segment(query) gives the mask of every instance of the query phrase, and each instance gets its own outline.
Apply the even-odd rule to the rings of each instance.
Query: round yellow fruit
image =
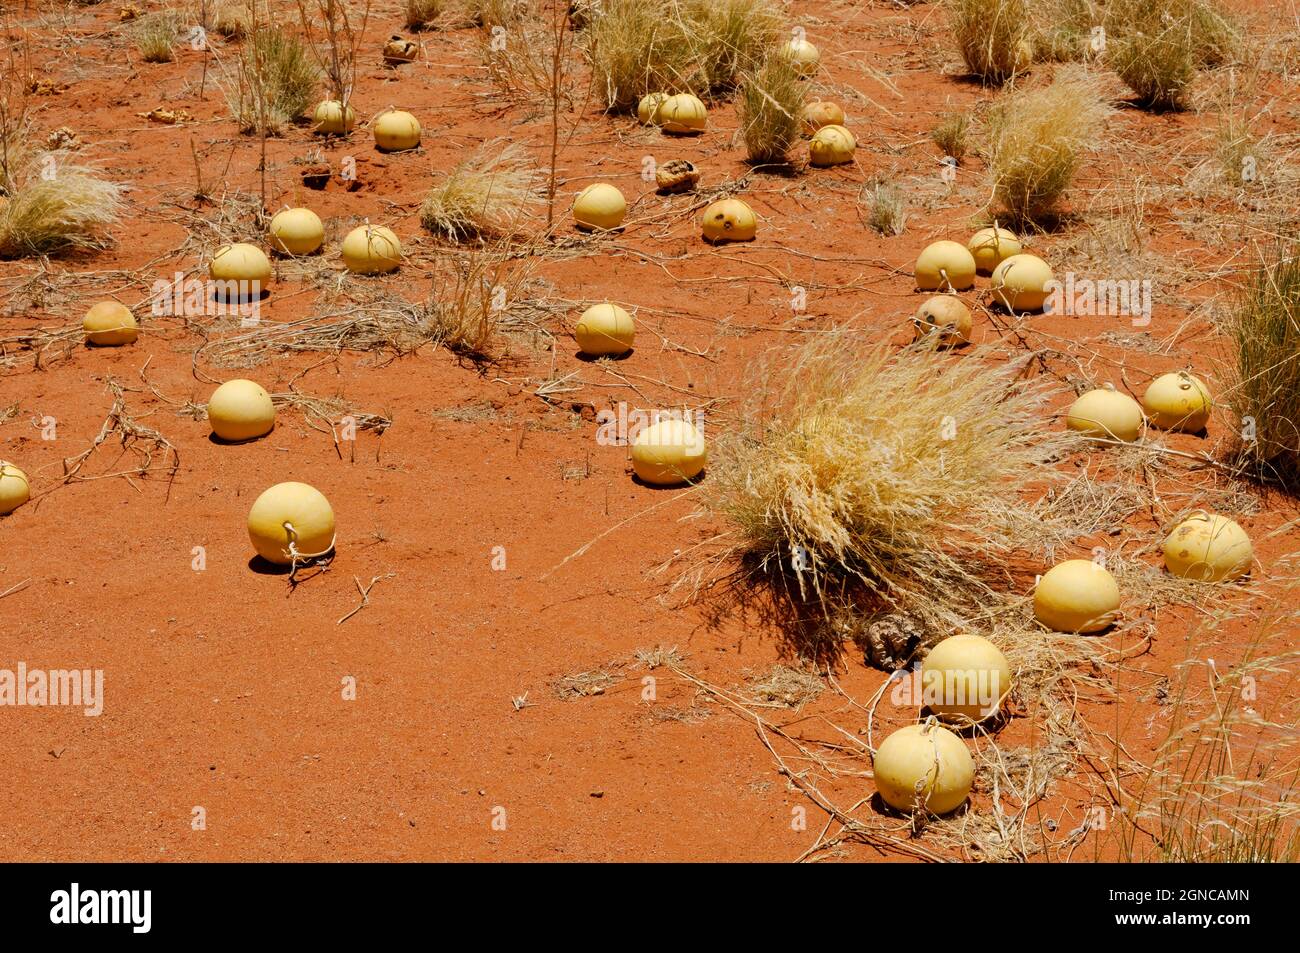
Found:
[[[334,548],[335,532],[335,517],[328,500],[315,488],[301,482],[283,482],[275,485],[263,492],[253,504],[248,517],[249,537],[258,555],[272,563],[283,565],[328,554]]]
[[[1204,383],[1186,371],[1165,374],[1153,380],[1144,393],[1142,401],[1143,407],[1152,424],[1162,429],[1195,433],[1204,429],[1208,421],[1212,405],[1210,394]]]
[[[692,134],[704,131],[707,125],[707,108],[700,99],[688,92],[668,97],[658,108],[656,121],[665,132],[680,134]]]
[[[622,225],[627,209],[626,200],[619,189],[609,183],[595,183],[586,187],[576,196],[573,206],[573,213],[576,225],[581,231],[606,230],[615,229]]]
[[[809,145],[810,164],[816,167],[827,167],[852,162],[856,146],[856,139],[850,131],[841,125],[832,124],[823,127],[814,134]]]
[[[1012,312],[1026,312],[1041,311],[1050,293],[1049,285],[1054,281],[1053,271],[1042,258],[1026,253],[1018,253],[1006,258],[995,267],[992,273],[991,284],[994,300]]]
[[[1022,246],[1015,233],[1007,229],[994,226],[979,230],[969,239],[967,246],[976,262],[977,272],[982,275],[990,275],[1005,259],[1022,253]]]
[[[1143,421],[1142,409],[1135,399],[1117,391],[1111,384],[1083,393],[1073,402],[1067,412],[1066,424],[1069,429],[1091,437],[1128,442],[1135,442],[1140,435]]]
[[[968,797],[974,780],[975,763],[959,736],[931,719],[927,724],[906,726],[892,733],[882,742],[873,759],[873,771],[877,789],[885,803],[897,810],[910,813],[920,808],[935,814],[947,813],[962,805]]]
[[[119,346],[134,342],[139,334],[136,320],[131,310],[117,301],[106,300],[94,304],[86,313],[83,319],[83,327],[87,343],[96,346]]]
[[[272,272],[270,261],[260,247],[246,243],[235,243],[220,247],[211,260],[209,270],[211,279],[218,281],[231,281],[264,284],[269,283]]]
[[[1209,582],[1237,579],[1249,572],[1253,563],[1253,547],[1244,529],[1232,519],[1199,511],[1178,525],[1165,540],[1163,547],[1165,565],[1172,574],[1185,578]]]
[[[293,208],[280,211],[272,219],[269,226],[272,248],[284,254],[293,256],[310,255],[317,251],[322,245],[324,238],[324,230],[322,221],[316,213],[306,208]]]
[[[634,473],[645,483],[656,485],[674,485],[691,480],[703,470],[706,462],[706,449],[703,434],[690,422],[678,419],[666,419],[650,425],[638,432],[631,451]]]
[[[931,297],[919,307],[913,319],[915,331],[914,338],[918,340],[933,334],[940,344],[957,345],[969,342],[973,323],[971,311],[957,296],[944,294]]]
[[[638,121],[644,125],[652,125],[657,124],[660,107],[670,98],[668,93],[660,92],[653,92],[641,97],[638,103],[637,110]]]
[[[389,110],[382,113],[375,119],[373,130],[377,149],[386,152],[403,151],[413,149],[420,144],[421,128],[419,122],[411,113],[400,110]]]
[[[917,259],[914,270],[917,287],[922,291],[941,290],[967,290],[974,284],[976,269],[974,258],[966,247],[955,241],[941,240],[926,247]]]
[[[620,306],[610,303],[595,304],[585,310],[579,319],[575,329],[575,337],[582,353],[591,356],[616,356],[625,354],[632,350],[635,330],[632,316]]]
[[[793,38],[783,48],[784,54],[794,66],[799,76],[804,79],[815,72],[819,65],[820,55],[817,47],[805,39]]]
[[[753,240],[756,234],[757,219],[751,208],[743,201],[736,199],[724,199],[714,202],[706,208],[701,217],[700,223],[704,239],[710,242],[741,242]]]
[[[944,639],[932,649],[923,662],[921,678],[924,702],[934,714],[944,721],[961,725],[969,725],[985,720],[998,712],[1004,699],[1011,689],[1011,671],[1005,656],[992,642],[979,636],[962,634]]]
[[[30,499],[30,487],[28,478],[24,471],[13,464],[5,461],[0,461],[0,516],[10,513],[18,507]]]
[[[377,274],[391,272],[400,265],[402,255],[400,242],[394,232],[386,227],[366,224],[353,229],[344,239],[341,249],[342,258],[348,271],[359,274]]]
[[[326,135],[344,135],[351,131],[355,123],[355,112],[350,104],[345,107],[337,100],[326,100],[319,104],[314,113],[315,131]]]
[[[1102,566],[1090,560],[1074,559],[1059,563],[1041,577],[1034,592],[1034,613],[1039,622],[1056,631],[1071,633],[1092,633],[1105,629],[1117,619],[1120,602],[1119,588],[1112,574]]]
[[[233,379],[222,384],[212,393],[207,406],[207,414],[212,431],[220,439],[233,442],[249,440],[268,434],[274,427],[276,414],[272,399],[266,390],[256,383],[245,379]]]
[[[836,103],[828,101],[821,101],[807,104],[804,111],[804,122],[806,131],[812,134],[824,127],[834,125],[845,126],[846,119],[843,109]]]

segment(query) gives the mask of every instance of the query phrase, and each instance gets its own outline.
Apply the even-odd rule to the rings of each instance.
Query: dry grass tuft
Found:
[[[1226,324],[1234,357],[1226,401],[1239,420],[1237,455],[1242,465],[1259,478],[1294,486],[1300,484],[1300,260],[1294,248],[1279,248],[1255,270]]]
[[[499,336],[523,297],[529,271],[512,263],[508,255],[473,253],[442,261],[435,270],[432,293],[419,307],[418,313],[434,345],[444,347],[463,360],[482,365],[493,363],[500,357]]]
[[[774,52],[752,73],[746,75],[742,81],[738,115],[748,161],[755,164],[783,165],[788,163],[790,149],[800,138],[804,100],[803,88],[795,68],[788,58]]]
[[[892,182],[877,180],[864,187],[859,198],[860,203],[866,205],[867,210],[866,219],[867,225],[882,236],[891,237],[901,235],[905,229],[907,214],[907,203],[902,189]]]
[[[759,71],[783,36],[783,12],[773,0],[666,0],[662,3],[647,3],[642,0],[607,0],[588,9],[584,37],[595,87],[610,110],[629,111],[647,92],[685,92],[725,95],[741,86],[746,78]]]
[[[521,224],[530,211],[541,204],[543,176],[521,146],[498,139],[483,144],[468,158],[457,166],[428,193],[420,208],[421,224],[432,233],[453,242],[469,239],[498,239],[517,235]]]
[[[640,98],[650,92],[691,92],[700,83],[697,74],[697,52],[687,32],[685,23],[675,10],[666,15],[663,6],[636,0],[607,0],[594,14],[585,35],[587,55],[591,64],[593,85],[609,110],[628,111],[634,109]]]
[[[1096,147],[1111,109],[1101,94],[1099,81],[1076,67],[1062,68],[1049,86],[1010,92],[991,109],[987,121],[990,189],[1000,214],[1018,226],[1048,225],[1059,212],[1058,203],[1070,184],[1085,153]]]
[[[227,93],[227,101],[241,131],[246,134],[279,135],[314,103],[321,74],[306,45],[296,36],[278,28],[258,28],[250,43],[245,45],[237,62],[234,88]]]
[[[8,259],[45,254],[76,248],[95,249],[109,245],[107,229],[118,221],[121,211],[121,186],[104,179],[92,168],[67,162],[61,153],[47,153],[42,155],[28,154],[9,172],[16,178],[8,187],[8,198],[0,201],[0,258]]]
[[[599,669],[590,671],[570,674],[557,679],[552,685],[552,690],[556,697],[562,700],[569,700],[602,695],[620,681],[620,677],[604,670]]]
[[[797,669],[778,663],[770,671],[751,679],[748,686],[753,704],[778,706],[798,709],[815,700],[827,687],[824,679],[816,673]]]
[[[1028,69],[1032,62],[1033,51],[1031,43],[1029,1],[1025,0],[945,0],[951,28],[961,54],[970,72],[986,82],[1001,84]]]
[[[471,24],[487,28],[510,25],[519,21],[528,11],[527,0],[466,0],[464,7],[465,16]]]
[[[445,0],[405,0],[404,21],[407,30],[418,31],[430,29],[440,20],[445,11]]]
[[[944,155],[960,162],[966,155],[968,151],[967,137],[970,126],[969,116],[965,113],[951,113],[944,117],[931,132],[931,139],[943,151]]]
[[[1227,115],[1216,131],[1214,156],[1222,175],[1222,180],[1233,188],[1239,189],[1251,184],[1257,180],[1267,157],[1264,143],[1255,135],[1247,118],[1239,112]]]
[[[669,647],[659,644],[652,647],[644,647],[636,649],[633,656],[636,664],[647,669],[652,670],[662,667],[677,667],[684,663],[685,657],[676,646]]]
[[[1143,105],[1159,110],[1179,110],[1187,107],[1198,68],[1219,65],[1233,56],[1240,43],[1240,37],[1233,22],[1208,0],[1112,0],[1106,7],[1106,61],[1136,94]]]
[[[184,17],[180,12],[173,10],[163,10],[146,14],[131,23],[129,32],[136,47],[145,62],[160,63],[172,62],[174,56],[174,45],[184,22]]]
[[[227,0],[227,2],[221,2],[216,8],[212,18],[213,28],[217,33],[230,39],[241,39],[250,32],[253,19],[251,7],[253,0]]]
[[[1093,45],[1093,27],[1102,25],[1102,8],[1100,0],[1034,0],[1031,11],[1034,57],[1039,62],[1072,62],[1090,59],[1097,51]]]
[[[836,654],[841,643],[875,613],[898,610],[934,631],[952,628],[997,601],[994,579],[1007,580],[1006,558],[1042,544],[1053,533],[1053,517],[1026,506],[1055,476],[1040,466],[1076,444],[1069,434],[1043,428],[1044,385],[1018,382],[1023,362],[991,361],[992,355],[979,349],[959,361],[915,346],[894,355],[882,347],[859,355],[848,332],[833,332],[780,357],[781,373],[765,367],[754,374],[752,402],[738,415],[737,429],[716,438],[711,449],[710,480],[703,485],[707,508],[731,524],[726,544],[705,564],[732,566],[738,586],[754,588],[802,655],[813,659]]]
[[[680,14],[689,24],[689,32],[695,45],[702,89],[717,93],[726,93],[736,88],[742,77],[758,68],[781,37],[783,26],[783,13],[769,0],[684,0]]]

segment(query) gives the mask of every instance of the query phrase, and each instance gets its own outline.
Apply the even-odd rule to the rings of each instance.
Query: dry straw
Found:
[[[689,92],[724,95],[736,89],[744,77],[757,71],[782,36],[782,13],[770,0],[667,0],[663,3],[646,3],[641,0],[608,0],[592,9],[586,25],[584,40],[595,87],[609,110],[630,111],[644,94],[655,92]]]
[[[121,212],[121,185],[102,179],[96,170],[67,160],[64,153],[55,152],[39,154],[23,151],[8,171],[12,179],[7,185],[8,196],[0,200],[0,258],[6,259],[53,253],[70,249],[93,249],[106,247],[109,243],[108,228],[117,222]]]
[[[1002,84],[1030,67],[1032,61],[1029,0],[945,0],[952,33],[965,63],[971,73],[989,83]]]
[[[279,135],[295,120],[302,116],[315,99],[321,74],[307,47],[295,36],[276,27],[257,27],[238,58],[233,86],[227,93],[227,101],[241,131],[246,134]]]
[[[1049,226],[1060,215],[1060,202],[1085,155],[1097,147],[1111,109],[1101,92],[1098,79],[1077,67],[1062,67],[1049,85],[1011,91],[992,106],[987,119],[989,186],[1000,216],[1017,226]]]
[[[758,68],[743,78],[738,113],[748,161],[755,164],[783,165],[788,162],[790,149],[800,138],[804,97],[804,91],[795,67],[788,58],[778,53],[771,53]]]
[[[184,15],[176,10],[163,10],[145,14],[131,24],[129,32],[141,56],[146,62],[161,63],[171,62],[174,57],[173,49],[185,21]]]
[[[1226,323],[1233,356],[1226,401],[1238,419],[1237,459],[1254,476],[1294,486],[1300,483],[1300,261],[1295,248],[1280,247],[1271,252],[1255,269]]]
[[[758,68],[781,37],[783,30],[783,18],[779,9],[769,0],[687,0],[682,4],[681,15],[689,25],[688,30],[696,49],[702,89],[716,93],[727,93],[736,87],[741,77]]]
[[[894,354],[880,347],[861,355],[847,332],[833,332],[775,358],[780,370],[764,364],[751,381],[752,399],[738,416],[738,428],[718,436],[711,447],[710,478],[703,487],[708,507],[731,527],[693,582],[698,584],[715,569],[731,573],[732,591],[770,615],[799,654],[816,658],[833,656],[878,613],[898,610],[919,620],[926,631],[942,632],[1002,605],[998,592],[1010,583],[1007,559],[1072,533],[1066,519],[1025,506],[1053,481],[1053,471],[1039,467],[1077,444],[1069,434],[1042,427],[1047,386],[1020,381],[1024,362],[997,361],[979,348],[960,361],[917,347]]]
[[[453,242],[469,239],[499,239],[516,235],[529,214],[537,209],[543,200],[542,189],[543,175],[521,146],[498,139],[485,143],[443,178],[428,194],[421,205],[420,218],[422,225],[437,236]]]
[[[1106,62],[1137,95],[1141,103],[1153,109],[1173,110],[1186,109],[1198,68],[1219,65],[1233,56],[1241,41],[1237,29],[1229,18],[1208,0],[1110,0],[1105,9],[1106,41]]]
[[[586,32],[586,47],[592,70],[593,84],[607,107],[615,111],[628,111],[634,108],[641,97],[651,92],[685,92],[698,85],[696,52],[686,32],[683,20],[675,14],[675,5],[648,4],[638,0],[607,0],[594,16]]]

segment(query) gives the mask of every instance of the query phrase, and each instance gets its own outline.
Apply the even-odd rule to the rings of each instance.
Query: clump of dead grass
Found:
[[[277,27],[261,27],[241,51],[236,65],[234,86],[227,94],[227,101],[242,133],[279,135],[314,103],[321,73],[308,48],[298,37]]]
[[[681,7],[681,14],[689,25],[689,33],[695,45],[702,88],[715,93],[726,93],[736,88],[743,76],[757,69],[780,38],[783,24],[782,12],[769,0],[685,0]]]
[[[952,113],[945,116],[931,132],[930,138],[943,152],[945,156],[960,162],[968,152],[967,138],[970,126],[969,116],[965,113]]]
[[[520,20],[527,12],[528,5],[526,0],[467,0],[464,4],[464,13],[470,23],[486,28],[511,24]]]
[[[1111,109],[1103,97],[1098,80],[1077,68],[1062,68],[1049,86],[1012,91],[992,107],[987,118],[989,185],[1000,215],[1020,226],[1049,224],[1059,211],[1059,204],[1086,152],[1096,147]]]
[[[1111,0],[1106,7],[1106,62],[1137,95],[1141,104],[1156,110],[1179,110],[1188,107],[1192,84],[1199,68],[1221,64],[1233,55],[1241,41],[1235,24],[1209,0]]]
[[[229,39],[241,39],[250,32],[253,19],[251,7],[254,0],[225,0],[217,5],[212,17],[213,29],[219,34]]]
[[[174,46],[183,22],[183,14],[174,10],[164,10],[148,13],[132,22],[129,30],[132,40],[145,62],[162,63],[172,62],[174,56]]]
[[[1035,60],[1046,62],[1074,62],[1091,58],[1098,50],[1094,48],[1093,28],[1102,25],[1103,12],[1100,0],[1034,0],[1031,7],[1032,39]]]
[[[1024,504],[1053,480],[1053,472],[1040,466],[1075,444],[1069,434],[1042,427],[1044,385],[1018,382],[1021,367],[978,350],[960,361],[917,346],[893,355],[882,347],[860,355],[847,332],[833,332],[780,357],[784,371],[762,368],[752,382],[754,396],[738,417],[739,428],[716,438],[711,448],[710,479],[703,486],[708,508],[732,526],[718,559],[738,564],[738,582],[768,591],[808,657],[816,659],[863,617],[884,610],[899,610],[934,630],[948,628],[999,600],[993,584],[1009,554],[1033,547],[1051,531],[1050,522]]]
[[[1216,131],[1214,156],[1222,174],[1222,179],[1233,188],[1241,188],[1258,181],[1265,159],[1263,142],[1255,135],[1247,118],[1242,113],[1232,113],[1226,116]]]
[[[1233,356],[1226,401],[1240,422],[1236,452],[1241,464],[1259,478],[1300,486],[1300,256],[1294,246],[1275,249],[1254,271],[1226,323]]]
[[[1030,67],[1032,60],[1029,0],[945,0],[952,33],[969,71],[989,83],[1003,84]]]
[[[413,31],[419,31],[432,28],[440,19],[445,12],[445,0],[405,0],[404,14],[405,18],[404,22],[407,29]]]
[[[775,52],[768,55],[755,71],[746,75],[741,83],[738,115],[748,161],[756,164],[783,165],[789,162],[789,150],[800,139],[804,94],[796,68],[787,57]]]
[[[105,179],[93,168],[67,161],[62,153],[29,153],[9,170],[14,181],[6,184],[7,199],[0,201],[0,258],[8,259],[53,253],[69,249],[93,249],[109,245],[108,229],[120,218],[122,186]]]
[[[824,679],[817,673],[777,663],[770,671],[750,679],[748,687],[752,702],[756,704],[777,706],[798,709],[815,700],[827,687]]]
[[[684,663],[685,657],[676,646],[666,646],[659,644],[652,647],[642,647],[635,650],[633,657],[636,664],[647,669],[652,670],[661,667],[675,668]]]
[[[469,239],[493,239],[516,235],[523,220],[542,200],[542,174],[521,146],[513,143],[504,145],[502,140],[492,140],[482,145],[468,158],[458,165],[428,193],[420,208],[421,224],[432,233],[453,242]]]
[[[506,254],[470,253],[442,261],[435,270],[431,295],[419,305],[418,313],[429,332],[431,343],[446,348],[461,359],[480,365],[493,363],[501,357],[500,336],[520,303],[528,276],[528,268],[515,265]]]
[[[603,669],[598,669],[584,672],[568,674],[556,680],[552,685],[552,690],[556,697],[562,700],[569,700],[602,695],[620,681],[620,677]]]
[[[650,92],[692,92],[699,86],[697,51],[674,4],[667,8],[637,0],[606,0],[595,13],[585,33],[586,51],[591,65],[593,86],[609,110],[623,112],[634,109],[640,98]]]
[[[895,183],[877,179],[863,188],[859,201],[866,206],[866,223],[881,236],[890,237],[901,235],[905,229],[907,214],[907,203],[903,192]]]

